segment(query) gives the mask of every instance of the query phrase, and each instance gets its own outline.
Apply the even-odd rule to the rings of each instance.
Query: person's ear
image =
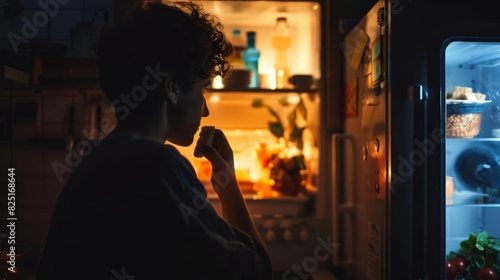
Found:
[[[180,89],[178,85],[173,81],[172,76],[171,74],[168,74],[165,80],[165,88],[167,96],[167,99],[173,104],[177,104],[180,92]]]

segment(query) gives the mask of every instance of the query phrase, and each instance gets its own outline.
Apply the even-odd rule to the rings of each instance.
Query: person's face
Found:
[[[209,111],[203,94],[211,83],[210,79],[198,79],[189,89],[181,89],[178,98],[177,104],[169,104],[167,108],[168,120],[169,124],[167,136],[167,140],[177,145],[184,146],[189,146],[193,141],[195,133],[198,131],[202,117],[205,117],[209,115]]]

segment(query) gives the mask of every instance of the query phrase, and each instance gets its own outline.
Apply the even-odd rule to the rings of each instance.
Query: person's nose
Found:
[[[204,97],[204,102],[203,115],[201,116],[206,117],[210,116],[209,115],[209,111],[206,100]]]

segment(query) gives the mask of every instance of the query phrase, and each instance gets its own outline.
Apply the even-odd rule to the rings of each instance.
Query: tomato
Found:
[[[487,267],[483,267],[483,268],[479,270],[477,274],[475,279],[478,280],[499,280],[498,276],[494,269]]]
[[[446,263],[446,279],[449,280],[453,280],[455,277],[456,273],[456,269],[454,265],[451,261],[447,260]]]
[[[459,274],[464,275],[466,274],[466,272],[467,265],[463,258],[459,256],[460,257],[455,258],[452,262],[455,267],[457,273],[461,273]]]

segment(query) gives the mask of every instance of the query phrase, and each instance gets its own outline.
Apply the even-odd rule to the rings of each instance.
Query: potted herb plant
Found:
[[[285,96],[279,100],[279,104],[282,108],[293,106],[287,116],[287,122],[284,122],[276,110],[268,104],[261,98],[254,99],[252,103],[252,108],[265,108],[269,112],[273,119],[268,122],[268,126],[270,131],[276,138],[282,147],[279,153],[272,155],[266,167],[270,169],[270,177],[273,190],[285,195],[289,195],[294,196],[305,191],[305,182],[304,177],[306,173],[306,169],[305,160],[302,152],[303,146],[303,132],[306,128],[307,111],[302,99],[299,96],[299,101],[295,104],[291,104]]]

